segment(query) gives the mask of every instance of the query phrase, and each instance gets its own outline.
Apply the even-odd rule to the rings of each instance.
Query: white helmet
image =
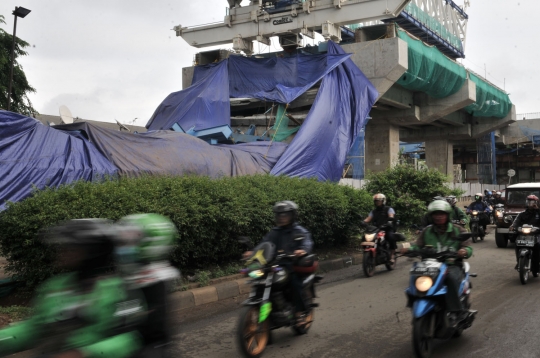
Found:
[[[385,205],[386,203],[386,197],[385,195],[381,193],[378,193],[374,195],[373,198],[374,201],[382,201],[382,204]]]

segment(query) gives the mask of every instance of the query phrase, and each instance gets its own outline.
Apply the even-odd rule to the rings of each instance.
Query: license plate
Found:
[[[516,240],[516,245],[519,246],[533,247],[534,245],[534,240],[527,240],[520,239]]]
[[[437,275],[439,270],[438,268],[432,267],[422,267],[418,268],[411,268],[410,273],[411,275],[426,276],[430,276]]]

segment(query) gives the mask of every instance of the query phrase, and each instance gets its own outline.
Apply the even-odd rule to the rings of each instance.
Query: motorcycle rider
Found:
[[[470,204],[467,208],[467,215],[474,210],[479,212],[478,217],[479,215],[479,223],[483,228],[483,234],[479,237],[484,237],[486,233],[487,227],[489,223],[489,218],[487,214],[491,212],[491,208],[483,199],[483,195],[480,193],[475,193],[475,201]]]
[[[298,257],[304,256],[312,252],[313,242],[309,231],[297,223],[298,208],[297,204],[291,201],[279,201],[273,207],[273,211],[275,215],[275,222],[276,226],[265,236],[261,242],[270,242],[274,244],[277,252],[282,251],[286,253],[291,253]],[[290,273],[290,283],[296,308],[296,313],[297,319],[301,319],[304,312],[308,310],[305,294],[302,287],[303,286],[301,277],[294,272],[291,265],[285,265],[285,267]],[[253,251],[248,251],[244,253],[244,259],[253,255]]]
[[[493,198],[491,203],[493,206],[499,204],[504,204],[504,202],[501,196],[501,192],[499,191],[495,191],[493,195]]]
[[[134,297],[141,294],[147,309],[147,315],[144,320],[136,324],[137,331],[141,334],[144,345],[143,351],[139,353],[138,357],[166,357],[166,347],[170,342],[168,307],[168,299],[169,286],[173,280],[180,276],[178,270],[170,265],[167,259],[172,247],[173,241],[177,231],[173,223],[166,217],[151,213],[130,215],[123,218],[117,223],[117,245],[115,252],[119,270],[129,291]]]
[[[423,229],[427,227],[428,226],[433,224],[431,216],[427,210],[426,212],[422,219],[421,225],[421,229]],[[438,195],[433,198],[432,201],[440,200],[445,201],[446,199],[442,196]],[[416,234],[418,235],[421,231],[419,230],[417,230]],[[429,203],[428,206],[429,208]]]
[[[127,297],[122,280],[111,274],[113,250],[114,230],[106,220],[98,219],[76,219],[52,229],[48,241],[58,246],[56,263],[59,268],[66,272],[53,277],[39,287],[34,306],[34,315],[28,320],[0,330],[0,356],[34,348],[37,354],[60,358],[105,357],[125,358],[130,357],[141,347],[141,339],[139,333],[132,331],[117,331],[122,319],[121,308]]]
[[[394,235],[395,229],[394,227],[395,213],[394,209],[389,206],[385,206],[386,202],[386,196],[381,193],[376,193],[373,197],[375,208],[370,212],[368,216],[364,221],[364,223],[371,223],[375,226],[379,227],[383,225],[387,224],[385,231],[386,234],[385,239],[389,242],[390,246],[390,256],[389,260],[391,264],[395,262],[395,250],[397,249],[396,240]]]
[[[424,229],[417,240],[415,245],[401,250],[402,254],[422,248],[427,245],[431,246],[439,252],[450,250],[455,250],[460,258],[469,258],[472,254],[473,250],[469,241],[462,242],[455,239],[462,233],[467,232],[462,227],[454,225],[450,222],[451,206],[445,201],[438,200],[431,202],[428,208],[428,213],[432,216],[433,224]],[[445,297],[447,307],[450,312],[454,312],[453,318],[457,323],[464,314],[468,313],[461,304],[459,294],[459,290],[463,277],[463,272],[462,268],[452,262],[448,262],[448,271],[446,277],[447,293]]]
[[[452,195],[446,197],[446,201],[451,205],[452,209],[452,210],[450,217],[450,221],[459,220],[461,225],[465,226],[468,222],[468,217],[460,208],[456,206],[457,202],[457,200],[456,196]]]
[[[540,227],[540,221],[539,198],[534,195],[529,195],[526,199],[526,209],[518,215],[510,227],[509,230],[517,233],[517,229],[525,224],[531,225],[535,227]],[[539,260],[540,258],[540,250],[537,244],[533,249],[533,260],[531,260],[531,271],[536,273],[540,272]],[[515,268],[517,271],[519,260],[519,249],[516,245],[515,249],[516,257],[517,262]]]

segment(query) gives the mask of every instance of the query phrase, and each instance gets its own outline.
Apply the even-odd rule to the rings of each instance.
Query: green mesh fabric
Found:
[[[284,105],[280,104],[277,111],[276,116],[276,120],[274,126],[271,128],[274,130],[274,134],[272,136],[272,140],[278,142],[284,141],[286,139],[291,135],[297,132],[300,127],[296,127],[291,129],[288,129],[289,122],[289,118],[285,115],[286,113],[286,108]]]
[[[451,95],[457,92],[463,85],[467,77],[467,73],[464,67],[446,57],[435,47],[428,46],[421,41],[412,38],[404,31],[398,28],[398,36],[408,44],[408,69],[397,82],[400,85],[407,89],[414,91],[424,92],[435,98],[443,98]]]
[[[462,50],[462,42],[457,36],[452,33],[443,25],[436,19],[432,17],[422,10],[422,9],[412,2],[411,2],[405,7],[404,11],[416,19],[430,29],[438,34],[438,35],[456,48]]]
[[[512,106],[512,104],[507,93],[500,90],[472,73],[469,73],[469,77],[476,85],[476,102],[466,107],[465,111],[477,117],[492,117],[503,118],[507,116]]]

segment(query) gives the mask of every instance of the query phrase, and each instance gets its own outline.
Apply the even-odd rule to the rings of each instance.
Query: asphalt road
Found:
[[[268,347],[263,357],[267,358],[288,357],[309,358],[336,357],[413,357],[411,341],[411,311],[406,308],[404,290],[408,282],[408,271],[412,262],[404,258],[399,259],[396,271],[389,272],[381,265],[373,278],[365,278],[359,265],[329,273],[325,277],[326,283],[319,286],[318,292],[320,307],[316,309],[314,325],[306,336],[295,336],[290,329],[283,328],[273,332],[274,343]],[[478,277],[473,279],[472,308],[479,311],[477,318],[471,328],[464,331],[462,337],[438,342],[434,350],[434,357],[540,357],[540,278],[530,278],[528,285],[522,286],[514,269],[515,259],[513,245],[506,249],[497,249],[494,240],[494,236],[491,232],[483,242],[473,244],[474,254],[470,261],[471,271],[478,273]],[[205,357],[228,358],[240,357],[236,347],[235,334],[241,299],[217,303],[194,311],[174,314],[175,326],[173,356],[185,358]]]

